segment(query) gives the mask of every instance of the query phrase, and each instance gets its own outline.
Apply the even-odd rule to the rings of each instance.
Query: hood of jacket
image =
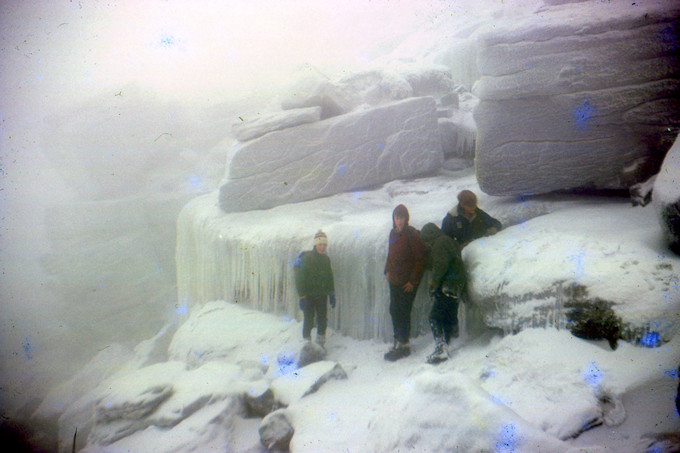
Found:
[[[444,235],[444,234],[438,226],[433,223],[427,223],[422,229],[420,233],[420,238],[425,244],[432,245],[435,241],[435,240]]]

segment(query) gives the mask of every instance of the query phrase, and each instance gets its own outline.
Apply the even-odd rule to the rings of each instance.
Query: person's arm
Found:
[[[494,234],[501,230],[502,226],[501,222],[494,218],[484,211],[479,210],[482,214],[482,218],[485,225],[486,230],[487,234]]]
[[[413,262],[413,266],[409,278],[409,282],[414,288],[418,286],[424,273],[426,258],[426,249],[419,236],[417,230],[413,229],[410,231],[411,237],[411,250]]]

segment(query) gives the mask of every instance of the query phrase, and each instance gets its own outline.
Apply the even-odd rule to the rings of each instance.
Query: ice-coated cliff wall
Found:
[[[277,207],[269,210],[226,214],[219,208],[217,193],[193,199],[181,212],[178,220],[177,265],[179,310],[183,310],[213,300],[235,301],[263,311],[286,314],[292,318],[302,319],[294,282],[293,261],[301,251],[311,249],[313,235],[321,227],[329,237],[329,253],[333,269],[338,304],[335,309],[329,309],[329,327],[343,334],[360,339],[374,338],[392,340],[392,326],[388,311],[389,291],[383,274],[387,248],[387,239],[391,225],[390,218],[381,212],[373,224],[366,224],[366,217],[354,216],[351,212],[353,203],[362,203],[361,194],[344,194],[328,199],[328,210],[316,208],[304,212],[305,203]],[[429,302],[425,288],[421,285],[412,318],[413,333],[426,331]]]

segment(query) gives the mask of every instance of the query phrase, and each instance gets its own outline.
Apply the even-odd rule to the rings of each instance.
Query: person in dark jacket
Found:
[[[323,231],[319,230],[314,237],[312,250],[302,253],[299,258],[300,262],[295,264],[299,266],[296,276],[296,286],[300,299],[300,307],[304,314],[303,327],[303,338],[311,342],[311,332],[316,320],[317,333],[316,343],[323,347],[325,346],[325,338],[327,326],[327,299],[333,309],[336,303],[335,299],[334,282],[330,259],[326,254],[328,243],[327,236]]]
[[[433,223],[428,223],[422,228],[420,236],[428,251],[427,267],[431,270],[429,285],[429,293],[433,303],[429,319],[435,343],[435,350],[427,359],[428,363],[438,363],[448,359],[447,347],[452,337],[458,337],[458,305],[466,283],[466,274],[461,255],[461,247],[457,242],[445,234]]]
[[[477,205],[477,196],[471,191],[467,190],[463,190],[457,196],[459,203],[455,208],[448,212],[442,222],[442,230],[445,234],[454,239],[463,247],[464,247],[472,241],[481,237],[493,235],[502,229],[501,223],[496,219],[492,217],[482,210]]]
[[[409,225],[409,214],[407,208],[401,204],[393,210],[393,228],[389,234],[388,253],[384,273],[389,284],[390,296],[390,314],[392,319],[394,335],[394,342],[392,347],[384,356],[385,360],[394,361],[410,355],[410,321],[412,308],[418,287],[424,271],[425,257],[425,249],[419,237],[417,230]]]

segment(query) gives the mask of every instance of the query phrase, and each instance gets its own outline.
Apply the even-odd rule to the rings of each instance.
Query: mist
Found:
[[[384,55],[397,52],[404,61],[415,58],[435,43],[426,31],[443,19],[463,23],[477,2],[347,1],[339,8],[337,2],[155,1],[98,2],[82,0],[65,2],[40,1],[6,2],[0,7],[0,75],[2,237],[1,249],[3,405],[9,408],[28,404],[49,386],[71,374],[83,362],[115,340],[132,343],[152,334],[177,313],[174,276],[174,220],[181,206],[192,197],[215,189],[222,176],[230,146],[229,123],[272,103],[300,75],[313,70],[329,75],[347,73],[377,64]],[[157,266],[158,281],[130,285],[130,292],[120,292],[134,266]],[[126,250],[145,238],[125,239],[130,229],[147,230],[152,244],[148,250]],[[126,329],[126,317],[150,316],[143,330],[134,322]],[[129,262],[127,254],[146,254],[142,264]],[[64,267],[71,268],[67,281],[59,281],[55,274],[64,275]],[[146,292],[134,293],[137,286],[148,288]]]

